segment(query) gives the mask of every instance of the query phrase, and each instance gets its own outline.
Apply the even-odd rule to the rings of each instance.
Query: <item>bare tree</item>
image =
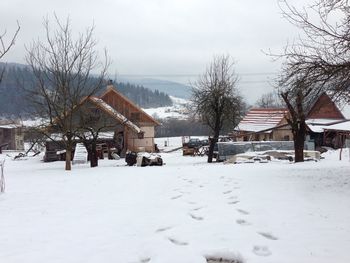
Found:
[[[9,41],[6,41],[5,38],[7,33],[6,29],[1,35],[0,33],[0,61],[4,56],[5,54],[9,52],[10,49],[15,43],[16,38],[20,30],[20,26],[18,22],[17,23],[17,28],[15,32],[12,36]],[[1,82],[5,69],[6,68],[3,68],[0,73],[0,82]]]
[[[46,34],[45,40],[35,40],[27,50],[26,60],[35,76],[35,82],[32,88],[26,89],[28,93],[28,98],[33,106],[33,110],[44,120],[48,120],[45,124],[46,128],[41,130],[48,138],[55,139],[50,135],[54,132],[59,133],[66,150],[66,161],[65,170],[71,170],[72,151],[78,128],[71,113],[78,108],[83,97],[89,97],[96,93],[101,87],[103,83],[109,63],[105,50],[104,61],[99,61],[98,54],[96,50],[96,42],[93,37],[94,27],[89,27],[75,39],[71,30],[70,20],[68,18],[63,24],[55,15],[54,20],[54,25],[53,29],[48,19],[45,19],[43,24]],[[95,77],[91,78],[92,72],[96,73]]]
[[[222,55],[220,56],[215,56],[212,62],[210,63],[205,72],[192,86],[192,100],[191,98],[194,113],[210,128],[213,136],[210,142],[208,158],[208,162],[211,163],[213,158],[214,145],[217,143],[220,133],[225,126],[232,128],[237,124],[241,114],[240,114],[242,102],[241,98],[238,94],[236,87],[238,79],[233,67],[234,65],[230,56],[226,55]]]
[[[319,89],[317,89],[311,85],[306,85],[304,81],[307,77],[303,78],[301,77],[296,79],[291,83],[289,79],[288,85],[284,87],[283,78],[281,79],[279,87],[280,89],[280,94],[288,109],[288,113],[285,117],[292,130],[294,144],[295,156],[295,162],[304,162],[304,144],[307,132],[306,117],[314,102],[319,96]]]
[[[81,106],[78,110],[73,113],[76,119],[77,135],[83,143],[87,150],[90,162],[90,167],[97,167],[98,165],[97,146],[97,142],[102,131],[103,132],[108,132],[115,129],[116,125],[116,120],[109,116],[98,107],[94,104],[85,99]],[[97,101],[97,103],[104,103],[101,99],[97,98],[90,98],[94,101]]]
[[[273,92],[266,93],[261,96],[256,103],[257,106],[261,108],[278,108],[283,107],[283,104],[280,98],[278,93],[275,91],[271,91]]]
[[[282,54],[276,57],[282,57],[285,61],[282,68],[284,81],[286,83],[290,80],[292,82],[300,76],[307,76],[304,80],[305,86],[313,85],[317,89],[327,90],[336,99],[340,98],[349,101],[350,95],[350,11],[350,7],[347,0],[317,0],[311,5],[303,9],[299,9],[289,4],[287,0],[280,0],[279,2],[283,14],[286,19],[301,30],[300,37],[287,46]]]
[[[305,119],[312,101],[313,101],[324,91],[333,96],[333,99],[344,99],[349,101],[350,93],[350,8],[347,0],[316,0],[313,4],[300,9],[290,5],[288,0],[280,0],[279,2],[282,13],[287,20],[294,25],[299,28],[301,32],[299,37],[285,47],[283,53],[275,56],[284,60],[282,67],[281,74],[278,80],[278,86],[281,95],[289,110],[289,114],[287,120],[292,129],[295,148],[295,162],[303,161],[303,150],[306,131]]]

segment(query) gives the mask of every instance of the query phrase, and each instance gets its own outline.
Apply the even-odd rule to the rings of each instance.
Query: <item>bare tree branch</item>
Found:
[[[17,28],[15,32],[10,39],[10,41],[5,41],[5,37],[7,33],[6,29],[1,35],[0,33],[0,60],[4,57],[6,53],[8,53],[12,46],[15,45],[15,41],[20,30],[20,26],[18,20],[17,22]],[[3,77],[5,70],[5,68],[3,68],[0,73],[0,84]]]

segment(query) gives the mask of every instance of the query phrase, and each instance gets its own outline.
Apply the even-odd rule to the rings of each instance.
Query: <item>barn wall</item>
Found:
[[[274,129],[272,136],[273,136],[272,140],[277,141],[289,141],[293,140],[293,135],[291,130],[289,129],[276,129],[275,131]]]
[[[129,150],[138,152],[144,150],[148,152],[154,152],[154,127],[152,126],[141,127],[141,130],[145,132],[143,137],[141,140],[135,132],[129,132],[128,135],[128,148]]]

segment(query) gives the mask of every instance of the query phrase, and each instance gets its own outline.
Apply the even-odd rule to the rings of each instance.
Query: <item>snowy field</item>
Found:
[[[343,161],[337,161],[337,154],[327,154],[325,160],[299,164],[281,163],[225,165],[221,163],[207,164],[205,157],[183,157],[179,151],[162,155],[166,165],[162,167],[126,167],[124,161],[103,160],[97,168],[92,169],[85,165],[73,166],[72,172],[64,172],[64,162],[42,163],[39,156],[16,162],[7,157],[5,165],[6,183],[6,193],[0,196],[0,263],[22,262],[33,263],[49,262],[82,263],[95,262],[206,263],[205,257],[219,256],[251,263],[293,263],[300,262],[311,263],[350,263],[350,165],[348,153],[343,157]]]
[[[186,109],[189,102],[188,100],[170,96],[171,99],[173,103],[173,106],[160,107],[143,109],[146,113],[156,118],[166,119],[166,118],[187,119],[188,117],[188,110]]]

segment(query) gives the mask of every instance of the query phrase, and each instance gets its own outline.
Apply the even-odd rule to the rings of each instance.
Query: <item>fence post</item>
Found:
[[[4,167],[5,159],[4,159],[0,161],[1,170],[0,181],[0,193],[4,193],[5,191],[5,182],[4,171]]]

